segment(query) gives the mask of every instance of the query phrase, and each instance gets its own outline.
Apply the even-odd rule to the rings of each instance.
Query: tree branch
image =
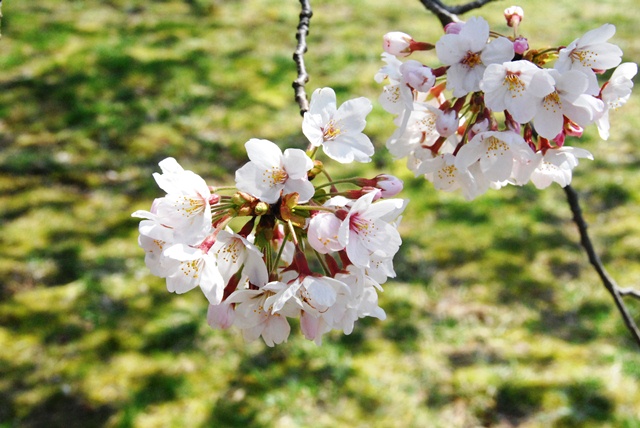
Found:
[[[300,107],[300,114],[302,115],[309,110],[309,104],[305,90],[305,85],[310,79],[305,67],[303,55],[307,50],[306,37],[309,33],[310,20],[312,16],[312,12],[309,0],[300,0],[301,7],[301,11],[299,15],[299,23],[297,29],[296,38],[298,42],[296,49],[293,55],[293,59],[296,63],[298,76],[294,81],[292,85],[295,92],[295,99]]]
[[[439,0],[419,0],[423,5],[439,19],[443,27],[452,22],[459,22],[460,20],[457,15],[476,9],[494,0],[476,0],[466,4],[455,6],[448,6],[444,4]]]
[[[599,257],[595,251],[587,231],[588,226],[582,215],[582,211],[579,202],[577,192],[568,184],[564,189],[573,215],[573,219],[578,228],[581,239],[581,243],[587,254],[590,262],[594,267],[602,282],[613,298],[616,305],[627,327],[637,344],[640,346],[640,332],[624,303],[622,299],[622,295],[631,295],[640,298],[640,292],[630,289],[621,289],[609,275],[605,269]]]

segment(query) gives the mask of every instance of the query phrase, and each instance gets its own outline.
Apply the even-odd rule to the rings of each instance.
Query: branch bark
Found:
[[[452,22],[459,22],[460,20],[457,15],[479,8],[486,4],[496,0],[476,0],[462,5],[452,6],[448,6],[444,4],[439,0],[419,0],[423,5],[439,19],[443,27]]]
[[[594,267],[607,291],[610,293],[629,331],[638,345],[640,347],[640,331],[634,321],[623,301],[622,295],[630,295],[640,298],[640,293],[635,290],[626,288],[622,290],[605,269],[600,258],[595,251],[587,230],[588,226],[582,214],[577,192],[568,184],[564,189],[573,215],[573,219],[578,228],[581,239],[581,243],[587,254],[590,262]]]
[[[307,52],[307,47],[306,38],[309,33],[310,20],[312,16],[312,11],[309,0],[300,0],[301,7],[301,11],[299,15],[299,23],[297,29],[296,38],[298,42],[296,49],[293,55],[293,59],[296,63],[298,76],[294,81],[292,85],[295,93],[295,99],[300,108],[300,114],[302,115],[309,110],[309,104],[305,89],[305,85],[309,80],[309,76],[306,70],[303,54]]]

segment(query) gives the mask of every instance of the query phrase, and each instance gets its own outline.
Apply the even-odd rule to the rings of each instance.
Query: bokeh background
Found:
[[[260,342],[245,344],[238,331],[212,331],[205,322],[207,304],[201,293],[169,295],[162,280],[149,275],[137,242],[137,222],[129,213],[150,207],[153,198],[163,196],[151,176],[160,160],[170,155],[214,184],[232,183],[234,171],[246,161],[243,143],[250,138],[267,138],[285,147],[306,147],[293,94],[295,34],[299,10],[298,1],[142,0],[66,0],[10,1],[4,3],[0,47],[0,427],[272,427],[525,427],[640,427],[640,350],[631,340],[613,304],[584,255],[561,187],[539,191],[531,186],[491,191],[470,204],[458,194],[437,193],[425,180],[415,179],[383,149],[394,128],[391,117],[376,104],[366,128],[378,151],[373,162],[333,174],[372,176],[383,170],[405,179],[405,197],[411,200],[401,227],[404,244],[395,260],[398,277],[386,284],[380,303],[389,315],[387,321],[361,319],[352,335],[330,334],[321,348],[303,339],[296,326],[288,342],[272,350]],[[362,95],[375,101],[382,88],[372,80],[380,65],[381,35],[395,29],[432,42],[441,35],[440,23],[415,0],[315,0],[306,62],[311,78],[307,91],[329,85],[337,91],[339,102]],[[640,286],[640,93],[622,109],[613,113],[611,139],[601,142],[593,126],[577,144],[591,151],[597,160],[580,162],[572,184],[580,192],[595,245],[613,276],[623,285]],[[619,29],[613,40],[625,53],[624,61],[640,60],[637,26],[640,16],[637,0],[522,0],[526,16],[521,28],[533,46],[565,45],[588,30],[609,22]],[[499,1],[475,11],[506,34],[502,10],[512,4]],[[640,322],[640,302],[629,301],[631,311]],[[434,54],[417,58],[435,62]]]

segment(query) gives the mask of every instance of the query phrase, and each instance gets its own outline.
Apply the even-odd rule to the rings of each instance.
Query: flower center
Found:
[[[340,135],[342,131],[341,130],[333,120],[331,120],[323,130],[323,137],[325,141],[329,141],[334,139],[339,135]]]
[[[504,154],[504,152],[508,150],[508,145],[503,141],[497,138],[492,136],[488,140],[489,145],[487,149],[487,155],[490,155],[491,151],[494,157],[500,155]]]
[[[545,96],[543,104],[546,110],[553,110],[554,113],[559,111],[561,107],[561,101],[559,95],[557,91],[553,91],[553,92]]]
[[[283,168],[275,167],[274,168],[266,170],[264,174],[266,179],[262,181],[269,181],[272,186],[278,184],[283,184],[288,178],[288,174]]]
[[[515,93],[511,96],[522,95],[526,89],[524,82],[519,78],[520,72],[515,72],[507,71],[504,81],[504,84],[508,85],[508,91]]]
[[[479,53],[468,51],[466,55],[462,60],[461,63],[467,67],[469,68],[473,68],[482,63],[481,58]]]
[[[579,50],[575,50],[571,52],[570,57],[575,60],[579,62],[584,66],[589,68],[593,68],[593,61],[598,54],[591,51]]]

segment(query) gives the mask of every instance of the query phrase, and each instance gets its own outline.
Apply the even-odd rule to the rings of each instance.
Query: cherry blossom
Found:
[[[602,101],[585,93],[588,83],[586,76],[581,72],[574,70],[569,70],[562,74],[553,68],[549,70],[543,70],[541,75],[546,75],[550,82],[554,84],[553,91],[546,94],[543,98],[539,99],[533,120],[534,126],[539,135],[545,138],[552,139],[563,130],[565,117],[583,127],[591,123],[603,113],[604,107]]]
[[[313,195],[315,190],[312,184],[308,181],[307,173],[313,166],[313,161],[300,149],[286,149],[283,155],[279,147],[271,141],[258,139],[251,139],[245,145],[250,162],[241,167],[236,173],[236,182],[237,188],[250,194],[267,203],[274,203],[280,198],[281,194],[298,193],[300,202],[307,202]]]
[[[526,123],[534,117],[539,99],[553,91],[553,86],[548,80],[542,79],[534,80],[534,76],[541,71],[531,62],[524,60],[520,60],[498,64],[491,64],[485,70],[482,81],[479,86],[484,93],[484,99],[487,107],[497,112],[508,110],[514,120],[520,123]]]
[[[311,98],[309,111],[305,113],[302,126],[303,133],[309,140],[312,146],[317,147],[322,146],[327,156],[341,163],[362,162],[369,162],[374,152],[374,148],[369,138],[362,132],[366,124],[366,117],[372,108],[371,102],[363,97],[347,101],[336,109],[336,93],[330,88],[322,88],[314,91]]]
[[[472,17],[464,25],[458,34],[446,34],[440,38],[436,44],[436,50],[439,60],[444,64],[450,66],[447,72],[447,89],[452,90],[454,97],[461,97],[470,92],[474,92],[480,89],[479,85],[487,66],[496,63],[502,63],[510,60],[514,57],[513,43],[504,37],[498,38],[489,43],[489,24],[481,17]]]
[[[601,116],[597,119],[596,124],[598,128],[599,134],[602,139],[607,140],[609,136],[609,111],[618,109],[624,105],[630,97],[633,86],[633,77],[637,74],[638,66],[634,63],[624,63],[616,68],[608,82],[604,86],[600,93],[601,98],[604,103],[604,110]]]
[[[579,38],[570,43],[567,47],[560,50],[555,66],[558,71],[563,72],[570,70],[577,70],[585,74],[588,79],[588,85],[586,93],[592,95],[597,95],[599,91],[598,83],[595,74],[595,70],[606,70],[617,66],[621,63],[622,51],[618,46],[607,42],[614,35],[616,30],[614,25],[610,24],[604,24],[603,26],[589,31]]]
[[[162,219],[162,223],[174,229],[174,240],[181,242],[188,242],[204,238],[211,224],[211,212],[210,201],[215,200],[204,179],[191,171],[184,170],[174,158],[167,158],[159,163],[163,174],[154,173],[153,175],[159,187],[167,193],[165,197],[158,199],[155,205],[155,210],[158,217]]]

